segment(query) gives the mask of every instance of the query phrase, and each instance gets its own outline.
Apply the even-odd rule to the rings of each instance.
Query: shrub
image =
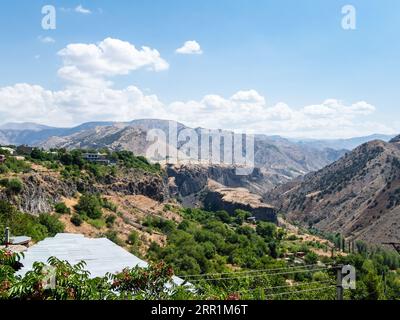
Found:
[[[113,212],[117,212],[118,207],[112,202],[108,200],[105,198],[102,199],[102,204],[103,208],[107,209]]]
[[[104,220],[102,219],[88,219],[87,222],[91,225],[97,229],[101,229],[101,228],[105,227],[106,224]]]
[[[97,219],[101,218],[102,214],[102,207],[100,199],[97,196],[93,195],[83,195],[79,200],[78,204],[75,207],[75,208],[79,214],[84,215],[92,219]]]
[[[159,230],[165,234],[171,234],[176,228],[175,223],[169,220],[164,219],[157,217],[146,217],[145,221],[143,222],[143,226],[149,227],[151,230],[151,228],[155,228]]]
[[[276,235],[276,225],[272,223],[266,222],[259,222],[257,225],[256,230],[257,234],[265,238],[266,239],[270,239],[275,237]]]
[[[118,245],[121,246],[123,245],[123,241],[119,238],[116,231],[108,231],[105,235],[107,238],[108,239]]]
[[[116,219],[116,216],[114,215],[108,215],[105,220],[107,227],[110,228],[112,227]]]
[[[80,215],[76,214],[74,214],[71,218],[70,220],[72,224],[73,224],[78,227],[82,225],[83,221],[83,220]]]
[[[128,243],[132,245],[136,245],[139,241],[139,235],[137,231],[133,230],[133,232],[132,230],[128,237]]]
[[[28,172],[30,169],[30,165],[26,162],[22,160],[17,160],[16,158],[12,157],[8,157],[5,163],[5,164],[9,170],[15,173]]]
[[[6,188],[7,186],[7,192],[11,194],[18,194],[22,191],[23,187],[23,183],[18,179],[14,178],[9,180],[8,181]]]
[[[47,228],[49,235],[52,236],[57,235],[55,234],[60,233],[64,232],[65,227],[63,223],[62,222],[58,220],[57,216],[48,214],[40,214],[39,217],[39,223],[43,225]]]
[[[8,172],[9,170],[7,166],[3,164],[1,164],[0,167],[0,174],[4,174]]]
[[[318,260],[318,258],[317,254],[311,251],[307,253],[304,258],[306,264],[313,265],[311,264],[316,264]]]
[[[69,208],[64,204],[66,203],[60,202],[62,203],[57,203],[55,206],[55,211],[60,214],[70,214],[71,212],[70,208]]]

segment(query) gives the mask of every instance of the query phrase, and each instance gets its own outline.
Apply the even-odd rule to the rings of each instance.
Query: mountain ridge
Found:
[[[265,195],[264,199],[270,202],[284,212],[290,220],[327,232],[341,233],[352,239],[358,239],[375,244],[400,240],[400,232],[398,226],[400,222],[400,144],[394,141],[388,142],[374,140],[361,145],[338,160],[320,170],[316,171],[277,187]]]

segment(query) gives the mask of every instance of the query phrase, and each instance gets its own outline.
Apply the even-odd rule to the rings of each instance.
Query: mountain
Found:
[[[68,149],[77,148],[100,148],[105,147],[115,150],[129,150],[138,155],[146,155],[146,151],[150,144],[146,139],[148,130],[159,129],[169,135],[168,129],[171,124],[176,125],[178,133],[188,128],[183,124],[172,121],[153,119],[140,119],[129,122],[88,122],[72,128],[59,128],[44,126],[32,123],[10,124],[0,126],[0,144],[25,144],[37,146],[48,149],[54,147],[63,147]],[[335,140],[297,140],[287,139],[279,136],[255,135],[255,153],[254,158],[256,167],[261,169],[261,173],[271,178],[273,182],[265,185],[273,185],[286,182],[294,178],[320,169],[338,159],[346,153],[348,149],[352,149],[358,144],[379,137],[387,141],[390,136],[376,135],[351,139]],[[216,130],[214,132],[225,133],[228,131]],[[200,133],[200,128],[196,128],[196,132]],[[181,149],[183,142],[178,147]]]
[[[89,125],[83,130],[77,127],[71,130],[71,134],[54,135],[36,145],[48,149],[53,147],[70,149],[77,148],[99,148],[106,147],[112,150],[129,150],[138,155],[146,156],[146,152],[152,143],[147,138],[148,131],[152,129],[162,130],[168,138],[170,125],[176,126],[178,133],[185,129],[191,129],[180,123],[165,120],[148,119],[144,120],[137,120],[127,123],[113,123],[109,125]],[[255,167],[262,169],[262,173],[269,176],[273,175],[276,183],[285,182],[293,178],[321,168],[342,156],[347,151],[324,148],[320,150],[306,145],[300,145],[278,136],[255,135],[254,155]],[[178,147],[180,158],[192,162],[205,162],[208,158],[203,157],[197,158],[189,158],[181,151],[184,143],[180,143]],[[219,130],[210,131],[217,134],[230,134],[231,132]],[[200,127],[193,130],[200,141]],[[224,142],[221,142],[221,150],[224,146]],[[162,146],[168,148],[172,146]],[[208,162],[204,165],[208,167]]]
[[[364,143],[375,140],[380,140],[388,142],[391,138],[395,137],[392,135],[374,134],[367,136],[350,138],[346,139],[331,139],[321,140],[307,139],[303,140],[297,139],[291,139],[298,144],[304,145],[319,149],[331,148],[336,150],[343,149],[351,150]]]
[[[316,172],[311,173],[275,188],[264,196],[265,200],[280,208],[286,215],[292,221],[314,227],[323,231],[335,233],[339,232],[352,239],[360,239],[370,243],[379,244],[383,242],[400,241],[400,136],[388,142],[376,140],[363,144],[333,163]]]
[[[114,122],[90,122],[71,128],[58,128],[32,123],[8,123],[0,126],[0,144],[20,145],[24,144],[29,145],[36,145],[54,136],[67,136],[72,134],[99,126],[105,126],[112,125]]]

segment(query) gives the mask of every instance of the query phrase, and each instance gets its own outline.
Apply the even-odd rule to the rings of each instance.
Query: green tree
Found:
[[[97,219],[101,218],[102,214],[102,205],[101,201],[98,196],[94,195],[82,195],[79,200],[78,204],[75,207],[75,208],[79,214],[84,215],[92,219]]]
[[[57,234],[57,233],[61,233],[64,232],[65,227],[63,223],[62,222],[58,220],[57,216],[48,214],[40,214],[39,217],[39,222],[47,228],[49,235],[53,236]]]
[[[71,212],[70,208],[69,208],[65,205],[66,204],[62,202],[55,204],[55,212],[56,212],[60,214],[70,214]]]

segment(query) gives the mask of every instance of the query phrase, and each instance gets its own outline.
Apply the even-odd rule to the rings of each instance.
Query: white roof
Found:
[[[54,238],[47,238],[31,247],[24,253],[24,257],[21,261],[24,267],[16,273],[23,276],[32,269],[34,262],[41,262],[46,263],[50,257],[56,257],[61,260],[65,260],[73,265],[78,263],[82,260],[86,262],[86,270],[90,272],[90,278],[103,277],[107,273],[115,273],[120,272],[125,268],[132,268],[136,266],[143,267],[148,267],[147,263],[122,248],[106,238],[87,238],[80,234],[57,234]],[[179,284],[183,283],[182,279],[175,277],[173,279],[174,283]]]

